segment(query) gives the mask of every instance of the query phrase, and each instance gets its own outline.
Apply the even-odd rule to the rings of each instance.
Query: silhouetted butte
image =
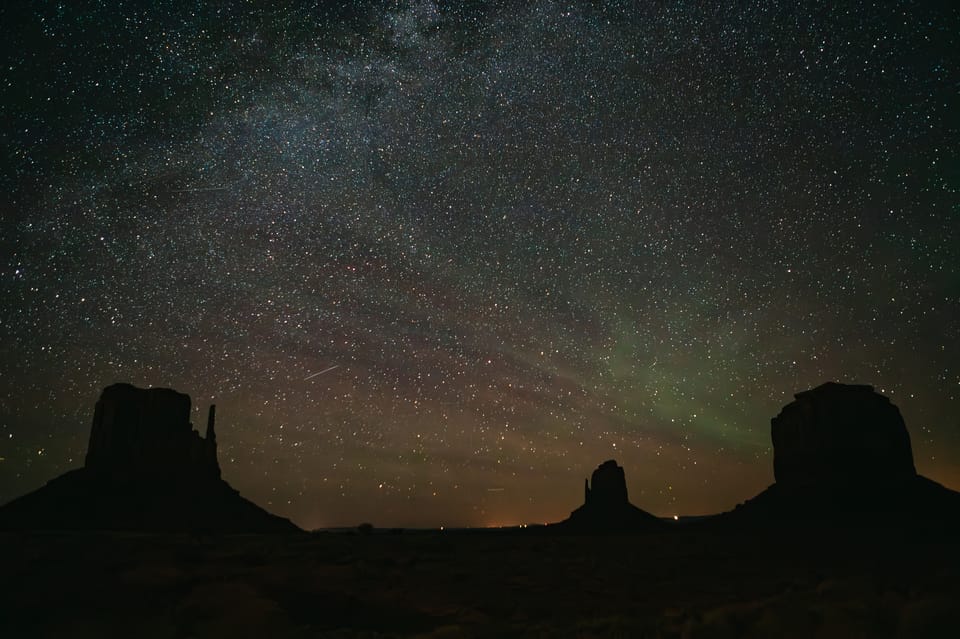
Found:
[[[653,530],[660,527],[664,524],[655,516],[631,504],[628,500],[624,469],[614,460],[608,460],[595,469],[589,483],[585,480],[584,493],[584,504],[572,512],[569,518],[555,525],[564,529],[588,532],[620,532]]]
[[[776,483],[721,518],[728,522],[763,521],[768,523],[834,521],[873,523],[960,520],[960,495],[916,473],[908,431],[898,408],[870,386],[829,382],[810,390],[801,392],[771,420],[771,432],[774,449],[774,471]]]
[[[95,407],[85,467],[64,473],[37,490],[14,500],[0,508],[0,529],[78,529],[207,532],[283,532],[300,530],[290,521],[271,514],[244,498],[222,479],[218,462],[215,429],[215,406],[210,406],[205,437],[201,437],[189,421],[191,404],[190,396],[170,389],[155,388],[143,389],[127,384],[115,384],[104,389]]]

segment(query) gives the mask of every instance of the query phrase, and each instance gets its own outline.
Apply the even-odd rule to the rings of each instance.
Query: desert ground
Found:
[[[411,531],[327,532],[298,535],[218,536],[87,533],[4,533],[0,539],[0,563],[3,567],[0,637],[224,637],[424,637],[900,637],[955,636],[960,623],[960,544],[949,534],[867,530],[817,530],[769,531],[747,535],[678,528],[664,533],[623,536],[560,535],[534,529],[506,531]]]

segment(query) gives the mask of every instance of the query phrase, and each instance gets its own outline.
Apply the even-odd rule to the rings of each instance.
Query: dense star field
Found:
[[[900,407],[910,431],[919,472],[960,489],[960,10],[945,3],[723,3],[713,9],[682,2],[104,2],[4,2],[0,103],[0,503],[82,463],[95,401],[102,387],[117,381],[174,388],[193,395],[197,427],[215,401],[223,476],[245,496],[307,528],[373,522],[385,526],[495,525],[562,520],[582,500],[582,478],[611,456],[625,467],[632,502],[659,515],[711,513],[735,506],[773,481],[768,421],[797,392],[830,380],[872,384]]]

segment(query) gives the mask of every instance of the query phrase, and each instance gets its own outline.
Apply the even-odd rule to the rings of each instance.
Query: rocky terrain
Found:
[[[0,612],[0,637],[291,638],[559,638],[896,637],[900,638],[953,637],[960,626],[960,549],[953,535],[892,530],[785,530],[776,535],[702,532],[681,524],[664,532],[638,535],[545,534],[535,529],[493,532],[393,532],[217,536],[65,533],[47,534],[0,533],[0,565],[4,566]]]

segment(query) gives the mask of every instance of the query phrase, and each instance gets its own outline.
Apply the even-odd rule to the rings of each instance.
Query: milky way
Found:
[[[81,463],[98,390],[115,381],[174,388],[193,395],[196,425],[210,402],[217,402],[223,475],[246,496],[306,527],[341,525],[490,525],[559,520],[579,504],[582,479],[602,460],[615,457],[626,469],[631,501],[659,515],[717,512],[751,496],[773,481],[768,421],[797,392],[830,380],[873,384],[902,409],[921,473],[960,489],[960,70],[960,14],[943,3],[726,3],[709,10],[691,3],[575,2],[486,3],[82,2],[5,5],[0,14],[6,32],[0,80],[0,140],[3,150],[0,253],[0,501],[6,501]]]

